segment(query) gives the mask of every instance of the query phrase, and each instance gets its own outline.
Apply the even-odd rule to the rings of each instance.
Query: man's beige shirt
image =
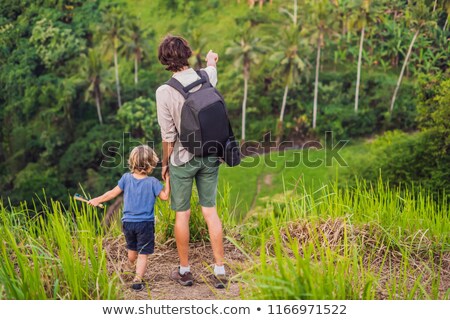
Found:
[[[181,110],[185,100],[183,96],[175,89],[165,84],[156,89],[156,100],[158,120],[161,130],[162,140],[166,142],[175,142],[173,152],[170,159],[172,165],[177,166],[181,165],[192,159],[194,155],[188,152],[181,144],[179,138],[181,115]],[[187,86],[200,78],[196,72],[191,67],[189,69],[176,73],[172,76],[179,81],[183,86]],[[204,69],[208,75],[211,84],[215,87],[217,83],[217,71],[215,67],[209,66]],[[190,90],[190,92],[194,92],[200,89],[200,85]]]

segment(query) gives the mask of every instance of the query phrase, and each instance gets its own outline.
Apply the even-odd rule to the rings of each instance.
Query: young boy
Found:
[[[157,196],[162,200],[168,200],[170,191],[168,175],[166,178],[166,183],[164,188],[159,180],[153,177],[148,176],[153,170],[159,160],[156,154],[151,148],[146,145],[141,145],[132,150],[128,161],[128,165],[131,172],[125,173],[118,182],[118,186],[98,197],[90,200],[89,204],[97,206],[101,203],[111,200],[124,192],[124,204],[122,221],[123,223],[123,231],[126,239],[128,252],[128,258],[131,265],[137,260],[136,267],[136,274],[131,288],[136,291],[142,291],[145,287],[143,280],[147,264],[147,257],[154,252],[154,206]]]

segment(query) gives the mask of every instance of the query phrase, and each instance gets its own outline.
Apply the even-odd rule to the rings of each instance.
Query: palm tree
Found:
[[[275,52],[270,59],[275,62],[277,66],[280,66],[280,72],[284,85],[284,91],[280,115],[277,127],[277,146],[280,142],[283,134],[283,124],[286,104],[289,87],[293,84],[298,82],[300,78],[300,72],[304,70],[305,64],[299,55],[299,28],[295,24],[285,29],[279,47],[284,49],[281,51]]]
[[[113,51],[115,73],[116,87],[118,103],[119,109],[122,105],[119,74],[118,55],[118,50],[124,34],[124,22],[125,18],[123,12],[115,7],[103,14],[103,20],[102,27],[103,39],[104,47],[105,51]]]
[[[258,63],[259,59],[258,55],[266,51],[264,46],[260,44],[260,39],[252,36],[250,25],[247,25],[241,34],[239,40],[234,41],[234,45],[230,47],[226,50],[226,54],[234,57],[236,61],[234,61],[236,68],[242,67],[244,82],[244,95],[242,105],[242,118],[241,139],[243,143],[246,138],[245,132],[246,124],[246,110],[248,87],[248,83],[250,75],[251,63]]]
[[[408,1],[408,6],[405,13],[405,17],[407,21],[415,31],[415,32],[409,46],[395,89],[392,98],[390,108],[390,112],[392,112],[394,107],[399,88],[401,84],[403,77],[411,55],[414,44],[423,28],[427,26],[436,25],[436,22],[430,20],[430,13],[424,0],[419,0],[413,3]]]
[[[279,145],[282,137],[284,128],[283,124],[286,104],[289,87],[291,85],[298,82],[300,78],[300,72],[304,70],[305,64],[298,54],[300,43],[300,27],[298,24],[298,1],[294,0],[294,3],[292,12],[284,8],[280,9],[281,12],[286,14],[292,21],[293,23],[284,28],[282,36],[278,45],[283,50],[274,52],[270,58],[270,60],[274,61],[276,65],[281,67],[279,71],[283,79],[284,87],[284,91],[280,115],[277,127],[277,133],[276,144]]]
[[[83,86],[85,83],[85,79],[81,78],[78,73],[73,75],[74,76],[65,77],[62,82],[58,82],[58,87],[56,99],[58,101],[55,101],[56,106],[62,109],[64,116],[67,120],[67,122],[69,129],[72,129],[73,122],[72,120],[72,116],[74,104],[75,99],[77,98],[78,88]]]
[[[134,81],[135,85],[138,84],[138,75],[139,65],[146,51],[149,51],[149,38],[148,33],[144,32],[134,20],[130,23],[126,30],[122,50],[125,55],[127,59],[134,58]]]
[[[349,31],[351,23],[351,13],[352,15],[351,5],[356,1],[354,0],[331,0],[332,4],[337,8],[336,12],[337,11],[339,16],[339,20],[341,32],[341,36],[342,38],[346,38],[347,42],[349,41]]]
[[[84,78],[88,81],[89,85],[86,91],[85,100],[89,100],[89,98],[93,98],[95,101],[99,123],[103,124],[102,114],[101,110],[102,96],[102,92],[104,91],[104,87],[102,85],[102,81],[104,69],[103,61],[100,53],[95,49],[88,49],[88,54],[85,56],[83,65],[81,67],[81,72]]]
[[[355,21],[353,23],[357,28],[361,30],[358,56],[357,75],[355,94],[355,104],[354,109],[356,113],[358,111],[359,103],[359,95],[361,74],[361,70],[364,40],[367,23],[373,21],[378,18],[378,11],[371,8],[372,2],[371,0],[361,0],[356,11],[357,13],[354,17]]]
[[[317,113],[318,103],[318,95],[319,73],[320,67],[321,49],[324,45],[324,38],[325,34],[334,32],[329,25],[330,17],[332,18],[333,7],[329,4],[331,4],[329,0],[308,0],[309,10],[309,15],[312,22],[313,30],[311,34],[311,38],[313,42],[316,42],[317,48],[316,62],[315,79],[314,94],[313,117],[313,129],[316,128]],[[333,4],[335,5],[338,3],[334,0]]]

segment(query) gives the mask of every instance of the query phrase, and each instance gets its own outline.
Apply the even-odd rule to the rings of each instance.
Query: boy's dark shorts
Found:
[[[155,241],[154,240],[154,221],[145,221],[143,222],[123,222],[123,232],[125,236],[127,245],[127,249],[131,250],[136,251],[140,254],[153,254]]]

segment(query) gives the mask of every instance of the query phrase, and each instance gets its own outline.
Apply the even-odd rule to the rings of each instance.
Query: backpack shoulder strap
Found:
[[[171,77],[165,84],[170,86],[176,90],[177,90],[186,100],[189,94],[185,91],[183,86],[182,85],[178,80],[173,77]]]
[[[229,139],[231,140],[235,140],[235,136],[230,122],[228,119],[229,131]]]
[[[200,79],[197,80],[185,87],[176,79],[173,77],[166,82],[166,84],[172,87],[182,94],[185,99],[187,99],[190,93],[189,92],[191,89],[199,85],[205,85],[201,88],[206,87],[211,87],[207,73],[205,71],[201,70],[202,71],[197,71],[198,76],[199,75]]]
[[[203,74],[198,71],[196,71],[200,78],[189,85],[185,87],[184,86],[184,91],[188,93],[189,95],[189,91],[194,88],[200,85],[203,85],[207,84],[208,82],[207,78],[205,78]],[[204,86],[202,86],[203,89]]]
[[[204,78],[206,81],[204,86],[207,87],[212,87],[212,83],[211,85],[210,80],[207,72],[203,69],[200,70],[196,72],[198,73],[200,77]]]

